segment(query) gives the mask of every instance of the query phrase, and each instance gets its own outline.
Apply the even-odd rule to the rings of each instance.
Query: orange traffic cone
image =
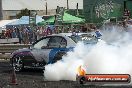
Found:
[[[18,84],[17,81],[16,74],[14,68],[13,68],[12,72],[10,85],[17,85]]]

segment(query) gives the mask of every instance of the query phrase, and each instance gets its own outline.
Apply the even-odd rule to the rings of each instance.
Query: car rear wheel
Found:
[[[12,61],[13,59],[12,64],[12,65],[15,71],[18,72],[23,70],[24,66],[22,60],[20,56],[17,56],[13,57]]]

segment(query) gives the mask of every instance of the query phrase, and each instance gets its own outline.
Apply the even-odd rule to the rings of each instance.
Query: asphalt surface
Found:
[[[63,81],[65,80],[59,81],[48,81],[43,78],[43,71],[38,69],[27,69],[23,71],[25,72],[20,72],[18,73],[17,71],[16,76],[16,78],[14,78],[18,81],[16,81],[17,85],[11,85],[12,81],[11,78],[12,80],[12,73],[13,75],[12,69],[9,63],[9,61],[6,61],[0,60],[0,88],[132,88],[132,86],[124,85],[118,85],[120,86],[116,85],[117,86],[109,85],[110,86],[106,85],[87,85],[89,84],[84,85],[80,85],[75,82],[71,81]]]

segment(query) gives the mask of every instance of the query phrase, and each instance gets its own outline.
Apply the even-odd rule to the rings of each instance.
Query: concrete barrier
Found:
[[[10,38],[8,39],[0,39],[0,44],[5,44],[18,43],[19,42],[19,38]]]
[[[24,48],[26,48],[30,47],[30,44],[0,44],[0,59],[9,59],[11,53],[16,50]]]

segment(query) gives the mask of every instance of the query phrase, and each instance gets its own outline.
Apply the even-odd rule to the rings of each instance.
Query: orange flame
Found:
[[[87,73],[86,72],[84,68],[81,67],[83,66],[79,66],[78,69],[78,74],[79,76],[83,76]]]

